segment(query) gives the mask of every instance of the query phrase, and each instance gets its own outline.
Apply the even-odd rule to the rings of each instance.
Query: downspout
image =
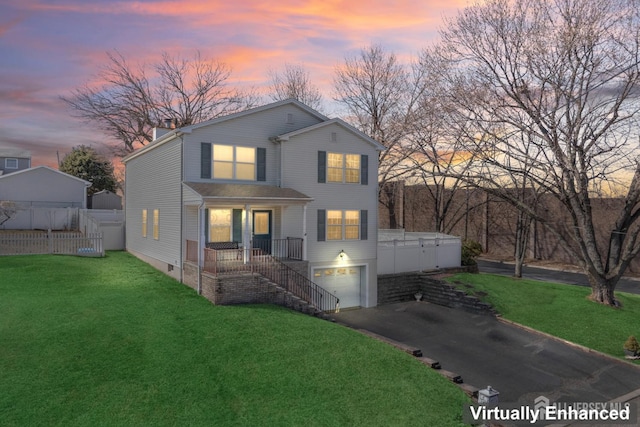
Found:
[[[203,253],[204,249],[203,240],[204,226],[203,228],[204,218],[204,209],[205,203],[204,198],[198,208],[198,264],[197,287],[197,291],[198,295],[202,295],[202,282],[203,260]]]
[[[180,171],[180,216],[181,239],[179,252],[180,266],[180,282],[184,284],[184,247],[186,243],[185,236],[184,211],[183,185],[184,181],[184,141],[182,133],[177,132],[176,134],[180,139],[181,148]]]

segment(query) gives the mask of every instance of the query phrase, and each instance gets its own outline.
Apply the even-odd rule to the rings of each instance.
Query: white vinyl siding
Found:
[[[272,143],[269,139],[270,137],[314,125],[319,123],[320,119],[302,110],[294,105],[286,104],[275,108],[265,110],[220,122],[213,125],[195,129],[189,134],[184,136],[185,144],[184,152],[185,158],[185,181],[200,182],[209,180],[201,178],[201,143],[206,142],[213,144],[219,144],[243,147],[266,148],[266,175],[264,183],[270,185],[280,185],[280,145]],[[288,113],[293,117],[293,123],[287,123]]]
[[[144,255],[161,262],[180,266],[181,258],[182,240],[181,231],[182,215],[181,196],[182,192],[180,160],[181,156],[180,139],[159,146],[138,157],[133,158],[126,163],[126,172],[127,176],[125,193],[127,197],[125,208],[127,225],[126,230],[127,249]],[[150,238],[144,238],[140,232],[143,226],[141,212],[144,208],[148,211],[147,227]],[[154,211],[158,212],[154,219]]]

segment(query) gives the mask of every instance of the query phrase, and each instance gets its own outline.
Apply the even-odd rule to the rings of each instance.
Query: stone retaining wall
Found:
[[[383,275],[378,276],[378,305],[415,300],[415,294],[419,292],[422,294],[422,300],[449,307],[462,309],[469,312],[495,316],[496,312],[490,305],[481,301],[476,297],[468,295],[464,292],[445,282],[436,278],[432,274],[420,272]]]

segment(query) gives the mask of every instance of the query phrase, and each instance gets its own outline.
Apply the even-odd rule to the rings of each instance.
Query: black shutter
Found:
[[[364,185],[368,185],[368,155],[361,155],[361,184]]]
[[[212,165],[212,147],[210,143],[204,143],[204,141],[201,145],[201,179],[211,179]]]
[[[318,183],[326,183],[326,175],[327,159],[327,155],[326,151],[318,151]]]
[[[361,210],[360,213],[360,240],[368,240],[368,211],[366,210]]]
[[[242,232],[243,226],[242,219],[242,215],[243,209],[232,209],[232,241],[239,243],[243,242],[242,237]]]
[[[266,148],[257,148],[257,181],[266,181]]]
[[[318,208],[317,213],[317,241],[326,241],[326,211]]]

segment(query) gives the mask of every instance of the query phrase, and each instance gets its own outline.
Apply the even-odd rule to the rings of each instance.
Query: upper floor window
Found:
[[[219,144],[204,143],[201,143],[201,178],[206,179],[242,180],[245,181],[266,181],[266,148],[247,147]]]
[[[251,180],[256,180],[256,149],[252,147],[245,147],[213,144],[213,178],[218,179]]]
[[[327,155],[327,174],[328,182],[360,183],[360,155],[352,154],[333,153],[329,152]]]
[[[350,154],[320,151],[318,153],[318,183],[359,183],[363,185],[368,185],[368,155]]]
[[[5,169],[18,169],[18,159],[14,158],[6,158],[5,161]]]

